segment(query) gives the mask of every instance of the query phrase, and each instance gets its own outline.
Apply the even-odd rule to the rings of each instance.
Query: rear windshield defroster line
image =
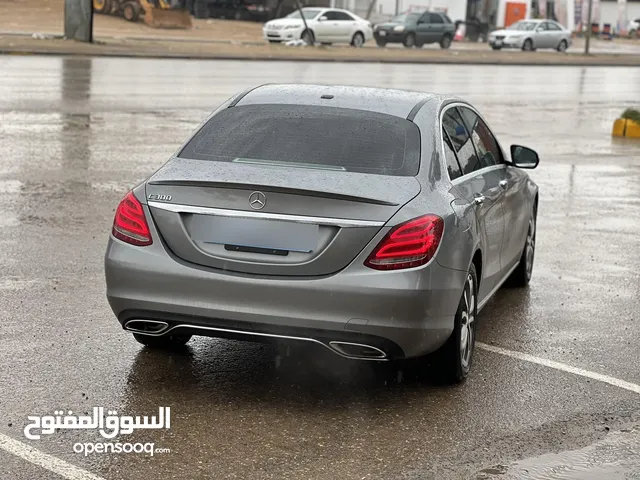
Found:
[[[420,132],[415,124],[403,118],[374,112],[332,107],[260,104],[235,107],[223,110],[214,116],[200,129],[179,154],[180,158],[226,162],[237,162],[297,168],[324,168],[330,170],[398,176],[416,176],[420,165]]]

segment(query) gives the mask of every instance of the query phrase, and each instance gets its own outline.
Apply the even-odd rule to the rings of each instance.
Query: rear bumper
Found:
[[[367,344],[380,348],[391,358],[414,357],[433,352],[445,343],[453,329],[453,322],[466,273],[442,267],[435,261],[423,268],[392,272],[373,271],[361,265],[358,260],[336,275],[306,279],[279,277],[259,277],[232,273],[184,263],[167,252],[159,241],[148,247],[133,247],[111,237],[106,253],[105,268],[108,302],[121,324],[133,319],[161,320],[171,326],[184,325],[193,327],[191,333],[230,338],[243,337],[258,340],[256,333],[317,339],[323,343],[333,340]]]

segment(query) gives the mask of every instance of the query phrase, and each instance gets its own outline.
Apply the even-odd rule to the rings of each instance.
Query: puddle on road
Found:
[[[475,478],[477,480],[602,480],[640,480],[640,426],[636,429],[610,433],[603,439],[582,449],[554,454],[547,454],[519,461],[508,466],[498,465],[479,471]]]

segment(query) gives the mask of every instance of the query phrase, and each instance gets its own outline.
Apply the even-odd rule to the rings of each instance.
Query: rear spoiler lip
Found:
[[[309,197],[329,198],[339,200],[352,201],[377,205],[395,207],[399,206],[399,203],[386,201],[367,197],[311,190],[300,188],[292,188],[246,183],[186,180],[152,180],[147,182],[148,185],[178,186],[191,187],[204,187],[234,189],[259,190],[266,192],[311,196]]]

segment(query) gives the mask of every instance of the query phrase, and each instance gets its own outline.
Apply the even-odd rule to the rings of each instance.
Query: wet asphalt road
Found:
[[[285,81],[359,84],[456,93],[476,103],[504,143],[517,141],[539,150],[542,165],[531,174],[540,187],[538,246],[533,280],[528,290],[501,290],[480,315],[479,341],[640,384],[640,239],[640,142],[611,140],[611,122],[622,110],[640,98],[640,69],[348,65],[60,58],[0,58],[0,432],[108,479],[176,478],[257,479],[539,478],[638,478],[640,441],[640,395],[605,383],[478,349],[471,377],[463,387],[444,387],[430,380],[430,372],[343,361],[317,349],[295,350],[283,357],[269,346],[196,338],[187,352],[172,355],[146,351],[120,329],[105,300],[102,258],[115,206],[125,192],[164,162],[205,115],[234,92],[257,83]],[[65,431],[29,443],[22,434],[28,415],[45,415],[62,408],[84,413],[96,405],[116,409],[120,414],[149,415],[164,405],[172,408],[171,430],[135,432],[129,441],[151,442],[172,452],[157,455],[95,454],[85,458],[71,450],[75,442],[100,441],[96,433]],[[61,478],[0,449],[0,479]],[[558,462],[574,465],[560,477]]]

